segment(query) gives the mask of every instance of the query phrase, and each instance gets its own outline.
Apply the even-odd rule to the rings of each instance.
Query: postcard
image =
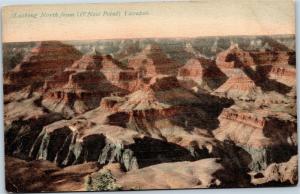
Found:
[[[5,172],[6,188],[8,192],[60,192],[146,190],[169,189],[276,187],[298,185],[296,82],[295,23],[295,4],[293,0],[201,0],[199,1],[171,2],[35,5],[6,6],[2,10],[3,64],[5,159]]]

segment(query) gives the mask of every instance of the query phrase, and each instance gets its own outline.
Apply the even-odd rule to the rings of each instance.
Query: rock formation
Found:
[[[293,184],[297,184],[298,180],[298,166],[297,162],[298,162],[297,156],[292,156],[290,160],[286,162],[280,163],[273,163],[268,166],[264,171],[256,173],[250,173],[252,176],[252,180],[251,182],[255,185],[270,185],[270,183],[281,185],[282,184],[288,184],[286,185]]]
[[[161,128],[172,128],[172,126],[180,126],[189,129],[199,126],[199,127],[208,128],[214,127],[217,121],[210,117],[200,106],[216,106],[218,103],[217,98],[215,101],[206,96],[200,97],[197,96],[192,92],[182,87],[175,76],[156,76],[151,79],[148,85],[145,85],[143,89],[139,90],[128,95],[123,99],[121,99],[112,106],[112,108],[118,111],[109,117],[109,123],[121,126],[129,126],[134,129],[139,130],[143,129],[142,132],[151,133]],[[209,123],[205,122],[208,118],[212,121]],[[222,106],[220,102],[218,106]]]
[[[170,188],[174,189],[185,188],[219,188],[230,187],[233,185],[238,185],[239,187],[243,187],[247,186],[247,181],[250,177],[244,174],[238,174],[234,173],[234,169],[227,168],[226,164],[216,158],[210,158],[208,159],[204,159],[192,162],[179,162],[168,164],[161,164],[155,165],[141,169],[132,171],[125,173],[120,173],[115,166],[110,166],[106,167],[115,179],[115,184],[121,188],[125,190],[146,189],[163,189]],[[90,176],[95,176],[95,173]]]
[[[102,164],[117,161],[127,170],[144,166],[151,164],[156,163],[186,160],[193,160],[200,157],[207,157],[211,154],[218,154],[217,142],[207,132],[199,130],[193,129],[192,126],[201,126],[206,129],[216,126],[213,122],[205,124],[205,120],[212,120],[215,119],[200,108],[190,106],[205,103],[192,93],[181,87],[179,83],[175,77],[161,76],[163,77],[154,77],[144,89],[136,91],[129,95],[124,97],[118,97],[116,96],[103,98],[99,108],[82,115],[81,117],[68,120],[59,121],[44,127],[31,149],[30,157],[53,161],[60,165],[78,164],[87,161],[97,161]],[[159,145],[157,149],[164,147],[171,152],[166,155],[158,150],[152,154],[159,154],[162,159],[157,159],[153,156],[140,155],[140,153],[149,152],[154,143]],[[97,152],[87,145],[95,145],[98,144]],[[193,135],[186,132],[184,128],[194,130]],[[172,134],[174,130],[178,130],[178,136]],[[168,143],[164,143],[164,139],[168,139]],[[192,113],[195,117],[189,117]]]
[[[33,97],[27,99],[23,99],[18,101],[15,101],[5,104],[4,115],[5,137],[5,150],[7,154],[15,155],[22,158],[27,157],[29,153],[33,143],[44,126],[55,121],[62,119],[61,114],[49,112],[46,108],[40,106],[41,97],[34,93]]]
[[[257,86],[255,82],[246,74],[240,69],[236,69],[231,70],[232,74],[225,83],[215,90],[214,89],[214,94],[227,97],[228,98],[236,99],[241,100],[248,101],[256,99],[257,97],[258,96],[262,94],[262,92],[261,88]]]
[[[84,181],[85,176],[100,169],[101,169],[101,165],[97,164],[96,162],[92,162],[79,165],[76,165],[64,168],[59,168],[54,164],[48,161],[43,160],[39,160],[31,161],[30,162],[11,157],[7,157],[5,161],[6,165],[6,189],[13,192],[49,192],[76,191],[85,191]],[[56,181],[61,180],[63,181]]]
[[[187,82],[189,81],[193,81],[194,82],[202,88],[209,90],[212,90],[217,88],[225,82],[227,78],[225,74],[218,69],[218,68],[212,60],[208,59],[201,57],[203,58],[199,58],[191,59],[183,66],[179,69],[178,75],[179,79],[181,79]]]
[[[169,75],[175,75],[177,74],[177,70],[180,66],[181,65],[177,63],[171,59],[167,57],[167,55],[163,52],[158,44],[153,43],[146,46],[141,52],[137,54],[128,61],[128,65],[138,71],[139,75],[141,78],[154,76],[158,74]]]
[[[114,93],[119,94],[125,94],[126,91],[118,87],[113,85],[113,80],[108,80],[108,78],[112,79],[112,77],[107,76],[102,72],[105,65],[103,57],[98,52],[94,52],[83,56],[82,58],[75,62],[71,67],[67,68],[62,72],[59,72],[51,77],[45,81],[43,88],[46,94],[42,102],[44,106],[53,111],[58,112],[63,112],[67,116],[71,116],[77,113],[82,113],[99,106],[102,97],[110,95]]]
[[[114,59],[109,55],[105,56],[102,62],[102,66],[101,71],[105,76],[107,80],[108,80],[114,85],[130,92],[132,92],[139,89],[143,83],[143,82],[144,81],[139,78],[139,73],[132,68],[129,68],[120,62]]]
[[[295,62],[295,53],[292,51],[273,51],[257,52],[253,51],[255,52],[250,52],[250,54],[252,57],[255,63],[255,64],[260,65],[268,64],[273,65],[296,65]]]
[[[229,74],[230,72],[227,73],[226,69],[239,68],[244,66],[249,67],[251,67],[255,65],[255,63],[252,57],[249,52],[245,51],[244,51],[238,47],[238,45],[234,44],[236,45],[231,45],[231,47],[224,51],[218,54],[216,59],[216,63],[219,68],[223,71],[224,71],[226,75],[230,76]]]
[[[294,37],[276,36],[268,37],[204,37],[195,38],[82,41],[69,41],[64,43],[56,41],[48,41],[36,43],[6,43],[6,53],[14,52],[15,48],[20,48],[25,56],[23,60],[13,60],[14,54],[6,58],[4,82],[4,119],[6,174],[6,186],[8,191],[19,192],[101,191],[116,190],[247,187],[294,185],[298,182],[297,169],[297,142],[296,75],[295,52],[293,48]]]
[[[123,40],[119,45],[119,49],[117,53],[115,53],[115,57],[116,57],[122,61],[127,61],[128,63],[128,59],[139,52],[140,52],[140,42],[137,40]]]
[[[296,85],[296,69],[293,67],[289,65],[263,65],[259,67],[258,68],[258,72],[265,77],[272,80],[276,80],[276,81],[288,86],[292,86]]]
[[[248,151],[252,156],[252,162],[249,167],[255,170],[265,169],[268,164],[275,162],[281,162],[285,161],[295,154],[297,147],[297,136],[296,121],[294,117],[286,113],[273,112],[268,109],[260,109],[258,108],[251,111],[251,108],[246,109],[236,106],[231,107],[223,110],[219,117],[220,123],[219,128],[213,131],[216,138],[222,141],[227,140],[232,141],[237,145]]]
[[[29,54],[25,56],[21,63],[17,65],[14,69],[8,72],[4,76],[4,89],[5,93],[11,92],[21,88],[25,86],[37,87],[42,85],[46,77],[52,76],[52,75],[63,71],[67,67],[72,65],[74,61],[75,61],[81,57],[81,53],[70,45],[64,44],[60,42],[56,41],[44,41],[38,43],[36,47],[33,48]]]
[[[230,78],[226,82],[215,91],[216,94],[222,94],[234,99],[243,100],[253,100],[258,98],[263,92],[267,92],[274,91],[281,94],[285,94],[289,92],[294,84],[295,86],[295,69],[289,64],[289,60],[286,60],[283,56],[279,56],[271,59],[257,59],[260,58],[256,56],[257,52],[249,52],[241,50],[237,45],[233,45],[228,49],[218,54],[216,61],[217,66]],[[263,54],[268,55],[270,54],[267,52],[259,52]],[[285,52],[284,56],[288,53]]]

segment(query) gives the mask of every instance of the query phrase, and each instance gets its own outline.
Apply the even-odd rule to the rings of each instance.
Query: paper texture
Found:
[[[4,42],[15,42],[49,40],[90,40],[97,39],[167,37],[185,37],[208,36],[241,35],[261,35],[284,34],[295,34],[295,17],[294,2],[291,0],[286,1],[280,0],[251,0],[247,1],[231,0],[202,0],[190,2],[171,2],[149,3],[107,4],[48,5],[32,6],[15,6],[3,8],[3,23],[5,27],[3,31],[3,38]]]

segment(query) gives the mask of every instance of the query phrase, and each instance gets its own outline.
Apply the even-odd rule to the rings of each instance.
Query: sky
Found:
[[[139,38],[182,37],[217,36],[240,35],[263,35],[286,34],[295,34],[295,9],[293,0],[198,0],[200,1],[184,2],[139,3],[113,4],[78,4],[60,5],[10,6],[4,8],[3,12],[3,42],[19,42],[49,40],[83,40],[106,39]]]

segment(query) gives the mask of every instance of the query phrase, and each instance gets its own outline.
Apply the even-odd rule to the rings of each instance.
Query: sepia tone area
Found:
[[[219,36],[188,38],[164,38],[69,41],[14,42],[3,44],[4,56],[4,105],[6,190],[13,192],[131,190],[160,189],[209,188],[283,186],[296,185],[298,181],[297,148],[296,79],[295,35],[269,35],[267,36]]]
[[[86,40],[109,39],[152,38],[187,37],[212,36],[247,35],[264,35],[295,34],[295,11],[294,0],[248,0],[244,1],[236,0],[201,0],[191,1],[187,0],[175,2],[122,3],[88,4],[34,5],[12,6],[4,7],[3,12],[3,42],[20,42],[54,40]]]

